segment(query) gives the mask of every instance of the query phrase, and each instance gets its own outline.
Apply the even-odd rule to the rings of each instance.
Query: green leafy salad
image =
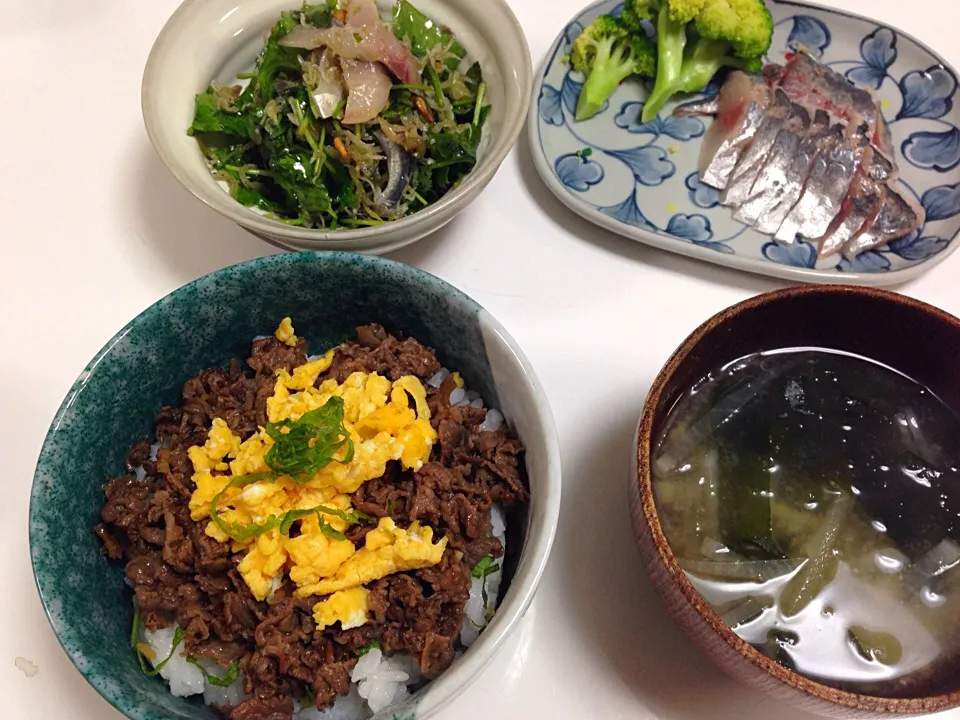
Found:
[[[234,86],[212,82],[207,91],[196,96],[195,115],[187,133],[197,139],[212,173],[238,202],[286,223],[307,228],[339,229],[372,226],[411,214],[435,202],[460,183],[476,164],[478,147],[490,106],[485,104],[486,88],[479,64],[465,61],[466,51],[447,28],[437,24],[406,0],[396,3],[389,20],[382,18],[373,0],[328,0],[282,13],[270,32],[253,71],[239,75]]]

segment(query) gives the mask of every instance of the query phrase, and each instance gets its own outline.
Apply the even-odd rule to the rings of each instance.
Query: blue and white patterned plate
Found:
[[[734,220],[730,209],[718,205],[717,191],[699,182],[697,166],[700,141],[711,119],[671,117],[673,102],[655,120],[642,124],[638,116],[648,89],[634,78],[621,85],[602,112],[585,122],[574,122],[573,113],[583,77],[571,69],[567,58],[573,38],[601,12],[619,13],[620,0],[603,0],[587,8],[568,25],[552,47],[536,87],[528,125],[532,150],[540,176],[563,203],[590,221],[616,233],[670,251],[735,268],[798,281],[890,285],[910,280],[947,258],[960,243],[960,122],[957,73],[937,54],[909,35],[861,17],[801,2],[767,0],[777,28],[768,60],[782,63],[799,44],[857,84],[875,90],[890,123],[902,179],[927,209],[927,222],[921,230],[877,250],[864,252],[851,262],[833,257],[817,262],[815,247],[807,242],[784,246]]]

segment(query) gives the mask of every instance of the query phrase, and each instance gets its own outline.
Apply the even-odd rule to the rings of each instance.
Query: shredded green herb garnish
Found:
[[[358,656],[363,656],[369,652],[370,650],[375,648],[380,649],[381,647],[380,643],[375,639],[368,644],[360,648],[357,652]]]
[[[353,457],[354,445],[343,423],[343,400],[338,397],[331,397],[322,407],[304,414],[297,421],[283,420],[276,423],[268,423],[265,430],[275,440],[264,459],[273,472],[255,473],[233,477],[227,485],[212,498],[209,508],[210,516],[220,530],[237,541],[242,541],[263,533],[278,526],[282,519],[272,514],[264,522],[245,525],[234,522],[228,523],[219,513],[219,503],[226,490],[245,486],[263,479],[276,480],[276,474],[288,474],[295,482],[307,482],[313,473],[328,464],[342,447],[348,448],[341,462],[348,463]],[[332,527],[328,531],[340,535]]]
[[[136,649],[139,639],[140,617],[140,611],[138,606],[135,607],[130,637],[130,648]]]
[[[345,539],[345,535],[334,528],[318,513],[317,515],[319,528],[322,534],[332,539],[343,540]]]
[[[224,493],[231,488],[243,487],[263,479],[274,479],[270,473],[256,473],[246,475],[234,476],[228,484],[212,498],[209,508],[209,514],[219,529],[225,534],[238,541],[243,541],[276,527],[278,520],[276,516],[270,515],[264,523],[244,525],[234,522],[227,523],[218,512],[219,502]]]
[[[146,656],[140,648],[140,641],[139,637],[140,627],[140,613],[139,608],[135,608],[130,640],[131,647],[135,650],[138,662],[143,673],[148,676],[153,676],[159,673],[172,657],[177,648],[183,640],[185,633],[183,629],[179,625],[175,629],[171,650],[166,658],[156,664]],[[147,666],[148,661],[153,665],[152,669]]]
[[[300,700],[300,704],[302,708],[316,707],[316,698],[311,685],[306,685],[305,688],[304,693]]]
[[[306,413],[295,421],[287,419],[267,424],[265,430],[274,441],[264,458],[267,465],[275,472],[289,475],[296,481],[304,482],[310,479],[313,473],[328,464],[342,447],[347,447],[342,463],[351,462],[354,450],[354,444],[343,424],[344,408],[342,397],[333,396],[321,407]]]
[[[219,677],[210,673],[204,668],[200,664],[196,658],[188,656],[186,660],[200,669],[209,684],[220,687],[228,687],[233,684],[239,676],[240,668],[239,660],[234,660],[226,669],[223,676]]]
[[[312,514],[316,513],[321,532],[325,535],[334,539],[344,540],[345,536],[327,523],[323,516],[325,514],[337,517],[351,524],[355,524],[363,520],[371,520],[370,516],[355,510],[345,511],[336,508],[323,505],[319,505],[311,508],[291,510],[284,514],[279,523],[280,534],[287,535],[294,521]]]
[[[209,510],[211,518],[222,532],[237,541],[243,541],[277,527],[286,535],[294,521],[313,513],[317,514],[321,532],[329,537],[342,540],[345,536],[326,521],[321,514],[336,516],[352,524],[370,517],[356,511],[343,511],[337,508],[320,505],[314,508],[291,510],[282,516],[270,515],[263,522],[244,525],[236,522],[227,522],[219,513],[219,502],[228,489],[242,487],[264,479],[275,480],[278,475],[288,475],[296,482],[308,482],[314,473],[332,461],[341,448],[347,448],[341,462],[350,463],[354,452],[354,444],[343,423],[344,407],[342,398],[333,396],[321,407],[304,414],[296,421],[286,419],[266,425],[265,431],[275,441],[263,458],[272,471],[233,477],[227,485],[211,499]]]
[[[338,509],[322,505],[311,508],[291,510],[279,517],[271,514],[264,522],[259,524],[241,525],[237,523],[228,523],[214,510],[223,492],[232,486],[236,487],[232,481],[211,502],[211,516],[218,526],[224,533],[238,541],[245,540],[277,527],[282,534],[288,534],[293,522],[316,512],[321,532],[329,538],[341,540],[345,539],[344,534],[334,528],[323,518],[322,514],[333,515],[353,524],[370,517],[358,512],[345,512]],[[239,476],[242,481],[252,476]],[[247,479],[244,484],[251,482]]]
[[[479,579],[487,576],[497,571],[500,567],[495,562],[495,560],[492,555],[484,555],[473,567],[471,571],[472,577]]]
[[[471,570],[472,577],[482,580],[481,592],[483,601],[487,614],[487,620],[492,614],[492,608],[488,606],[488,597],[486,587],[486,578],[490,575],[498,571],[500,567],[491,555],[486,555],[475,564]]]

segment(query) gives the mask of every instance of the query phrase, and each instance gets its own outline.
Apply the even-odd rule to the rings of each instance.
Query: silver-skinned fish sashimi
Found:
[[[725,189],[731,173],[736,165],[744,148],[750,144],[772,99],[772,93],[769,87],[757,78],[740,72],[734,72],[723,86],[717,99],[678,110],[680,114],[706,114],[715,115],[715,120],[704,136],[700,151],[699,172],[703,182],[719,189]]]
[[[794,54],[780,74],[777,83],[794,101],[812,108],[824,110],[854,126],[865,122],[871,141],[879,152],[888,158],[892,158],[894,153],[888,127],[878,102],[871,92],[851,84],[846,78],[825,65],[818,62],[808,53],[802,51]]]
[[[765,166],[768,156],[773,149],[777,138],[784,127],[792,111],[792,104],[786,94],[776,90],[773,104],[767,109],[753,138],[743,151],[729,178],[727,186],[721,195],[721,203],[728,206],[738,207],[748,199],[750,191]]]
[[[799,237],[821,237],[828,229],[830,224],[840,210],[861,158],[863,148],[861,144],[852,145],[843,125],[835,124],[831,129],[830,139],[814,163],[799,201],[792,209],[774,236],[778,241],[792,243]]]
[[[785,194],[800,186],[803,176],[792,175],[793,162],[801,145],[811,130],[811,115],[800,105],[792,104],[786,123],[777,137],[769,154],[765,165],[754,182],[747,199],[741,204],[734,217],[739,221],[755,227],[762,215],[769,210],[779,205]]]
[[[912,197],[909,191],[895,187],[888,187],[883,205],[876,219],[871,227],[847,243],[842,250],[844,255],[849,261],[864,251],[880,246],[909,234],[922,225],[925,219],[925,210],[916,199]]]
[[[732,209],[737,220],[787,245],[803,239],[816,245],[818,259],[841,253],[848,259],[915,231],[925,222],[925,210],[900,182],[890,129],[872,92],[858,87],[805,52],[798,52],[784,65],[769,64],[759,73],[730,72],[716,97],[679,106],[676,115],[713,115],[714,121],[703,137],[698,166],[702,182],[720,191],[720,204]]]
[[[826,257],[838,253],[852,240],[871,227],[878,215],[886,197],[887,183],[891,176],[892,164],[870,147],[864,151],[860,168],[851,184],[841,209],[828,231],[817,243],[820,257]]]
[[[819,109],[815,114],[810,128],[806,136],[802,140],[793,159],[791,166],[786,172],[790,181],[782,195],[775,203],[769,204],[759,218],[755,226],[759,232],[772,235],[779,229],[792,209],[798,202],[805,188],[805,179],[809,177],[816,159],[830,140],[831,123],[829,114]]]

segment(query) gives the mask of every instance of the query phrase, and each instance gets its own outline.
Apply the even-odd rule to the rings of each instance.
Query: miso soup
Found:
[[[960,417],[927,388],[893,369],[861,357],[818,348],[792,348],[747,356],[713,371],[685,394],[672,409],[654,457],[653,486],[655,501],[665,535],[688,578],[717,613],[744,640],[788,668],[829,685],[856,692],[903,697],[922,694],[945,682],[960,651]]]

